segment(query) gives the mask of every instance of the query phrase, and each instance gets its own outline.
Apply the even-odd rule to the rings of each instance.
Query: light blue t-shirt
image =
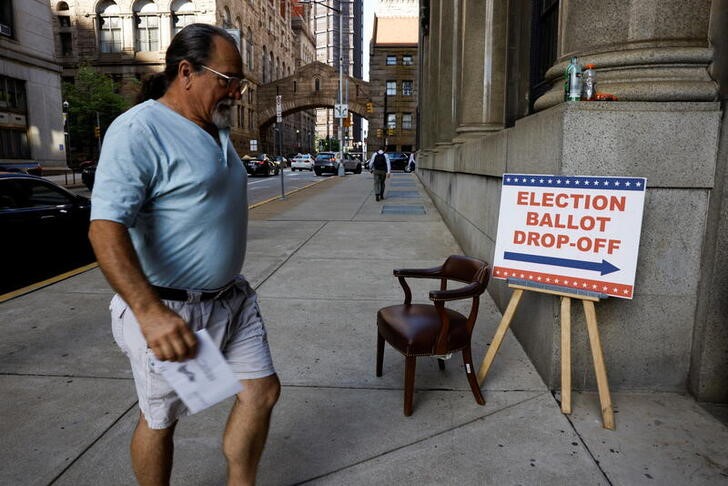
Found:
[[[153,285],[186,289],[209,290],[219,289],[240,273],[245,255],[248,216],[247,201],[247,175],[238,156],[229,140],[229,131],[220,129],[220,145],[202,128],[159,102],[150,100],[134,107],[117,118],[110,126],[106,134],[94,182],[91,219],[116,221],[127,227],[145,275]]]

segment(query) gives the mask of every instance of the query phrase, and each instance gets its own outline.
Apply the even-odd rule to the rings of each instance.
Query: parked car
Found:
[[[305,170],[314,171],[314,158],[309,154],[299,154],[292,158],[291,163],[291,171],[299,170],[300,171]]]
[[[39,176],[43,175],[42,174],[42,168],[40,164],[36,162],[26,162],[22,163],[4,163],[0,164],[0,172],[4,172],[21,173]]]
[[[278,164],[279,169],[283,169],[290,166],[289,159],[284,156],[278,155],[273,158],[274,163]]]
[[[83,161],[79,166],[81,173],[81,178],[83,183],[89,191],[92,191],[95,179],[95,174],[97,166],[97,161]]]
[[[91,204],[88,198],[74,194],[48,180],[31,175],[16,173],[0,173],[0,227],[4,236],[0,240],[0,253],[3,257],[3,266],[0,272],[0,294],[14,290],[85,265],[94,261],[94,255],[87,237]]]
[[[387,152],[386,154],[389,158],[391,170],[400,170],[405,171],[408,164],[408,157],[406,154],[397,152]]]
[[[243,163],[249,175],[259,175],[270,176],[271,174],[278,175],[279,171],[279,167],[269,158],[267,154],[262,153],[257,155],[254,159],[249,156],[243,157]]]
[[[327,152],[321,152],[316,157],[314,164],[314,171],[317,175],[321,175],[326,172],[338,173],[338,165],[341,160],[341,153]],[[361,161],[355,158],[348,153],[344,153],[343,163],[345,171],[352,172],[358,174],[362,172],[362,165]]]

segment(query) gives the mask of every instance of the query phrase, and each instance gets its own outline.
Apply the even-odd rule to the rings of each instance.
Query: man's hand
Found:
[[[154,292],[142,271],[126,227],[119,223],[107,220],[93,220],[90,226],[89,237],[96,255],[100,268],[111,285],[129,305],[136,317],[148,345],[158,359],[170,361],[181,361],[194,357],[196,353],[197,339],[181,317],[166,306]]]
[[[142,332],[149,347],[158,359],[164,361],[182,361],[195,357],[197,349],[197,339],[193,332],[188,328],[184,320],[177,314],[162,304],[150,311],[142,313],[135,313]]]

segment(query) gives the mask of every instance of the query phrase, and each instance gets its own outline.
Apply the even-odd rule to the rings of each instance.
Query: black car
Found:
[[[389,158],[391,170],[400,170],[405,171],[408,164],[408,157],[406,154],[397,152],[387,152],[386,154]]]
[[[97,166],[97,162],[93,161],[85,161],[80,164],[79,167],[81,171],[81,177],[83,184],[87,187],[89,191],[92,191],[95,179],[95,174]]]
[[[0,164],[0,172],[6,172],[21,173],[39,176],[43,175],[42,174],[42,167],[39,163],[35,162],[27,162],[23,163],[4,163]]]
[[[95,258],[87,237],[91,204],[90,199],[72,193],[48,180],[30,175],[14,173],[0,173],[0,231],[3,236],[0,240],[0,253],[3,259],[3,267],[0,273],[0,294],[23,287],[93,262]]]
[[[255,159],[248,156],[243,157],[242,161],[249,175],[259,175],[270,176],[271,174],[278,175],[279,171],[279,167],[265,154],[258,154]]]

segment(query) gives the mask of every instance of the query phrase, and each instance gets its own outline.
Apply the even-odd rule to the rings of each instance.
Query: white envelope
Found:
[[[198,340],[197,354],[195,358],[182,362],[172,362],[155,360],[155,366],[191,412],[196,413],[242,391],[242,384],[234,376],[230,367],[219,350],[205,329],[195,332]]]

